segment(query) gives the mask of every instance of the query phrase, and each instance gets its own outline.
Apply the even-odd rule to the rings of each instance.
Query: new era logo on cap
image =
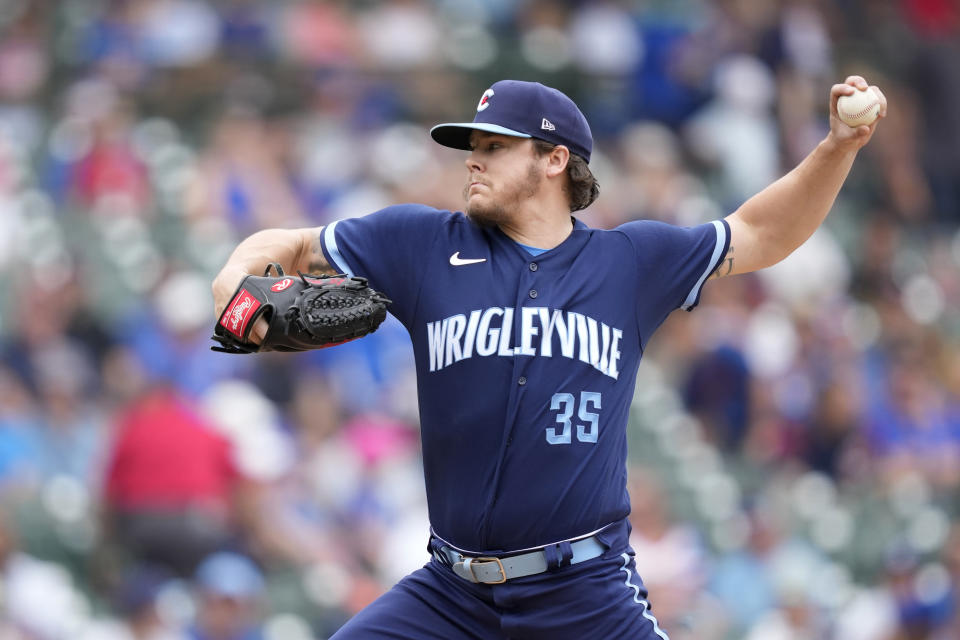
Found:
[[[539,83],[510,80],[501,80],[482,93],[473,122],[447,123],[435,126],[430,132],[433,139],[443,145],[459,149],[470,150],[470,136],[473,130],[524,138],[537,138],[551,143],[568,147],[571,152],[589,161],[593,142],[589,124],[574,102],[562,92]]]

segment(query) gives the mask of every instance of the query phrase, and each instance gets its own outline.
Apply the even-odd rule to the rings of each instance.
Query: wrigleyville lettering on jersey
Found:
[[[620,346],[624,332],[583,314],[542,307],[520,307],[520,328],[518,337],[513,337],[515,309],[511,307],[493,307],[472,311],[468,314],[458,314],[426,324],[431,373],[468,358],[498,356],[513,357],[517,355],[549,357],[558,356],[583,362],[614,379],[619,377]]]

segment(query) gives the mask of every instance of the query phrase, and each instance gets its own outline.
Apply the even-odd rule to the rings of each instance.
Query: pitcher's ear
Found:
[[[565,145],[556,145],[547,155],[547,173],[548,177],[555,177],[565,173],[570,159],[570,151]]]

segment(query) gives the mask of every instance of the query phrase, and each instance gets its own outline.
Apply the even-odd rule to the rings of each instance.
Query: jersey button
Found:
[[[520,376],[518,380],[518,385],[522,386],[526,384],[527,380],[525,376]]]
[[[536,298],[538,297],[538,293],[535,289],[531,289],[529,292],[529,297],[532,298]]]
[[[529,269],[534,272],[538,270],[538,264],[535,262],[533,262],[529,264]]]

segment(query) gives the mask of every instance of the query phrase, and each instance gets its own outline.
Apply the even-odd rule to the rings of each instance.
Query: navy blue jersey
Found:
[[[571,234],[560,246],[534,257],[498,229],[478,227],[464,215],[418,205],[398,205],[367,216],[330,223],[323,232],[324,255],[336,270],[369,278],[371,286],[393,299],[391,311],[410,332],[416,361],[426,488],[431,523],[435,534],[461,549],[486,552],[520,550],[590,533],[629,514],[626,489],[627,423],[639,361],[650,336],[673,309],[695,307],[704,281],[726,256],[730,230],[722,220],[687,229],[649,220],[630,222],[611,230],[592,229],[576,219]]]

